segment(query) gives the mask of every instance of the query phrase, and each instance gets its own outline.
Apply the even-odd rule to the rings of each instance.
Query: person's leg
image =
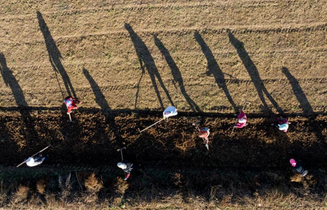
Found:
[[[271,125],[274,127],[278,128],[278,126],[279,128],[278,123],[272,123]]]

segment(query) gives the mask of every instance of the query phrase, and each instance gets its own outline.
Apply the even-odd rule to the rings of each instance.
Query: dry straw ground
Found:
[[[291,112],[314,111],[324,111],[326,95],[326,37],[326,3],[322,1],[267,1],[263,0],[221,1],[148,1],[76,1],[72,2],[58,1],[3,1],[1,9],[1,36],[3,77],[4,81],[1,85],[1,106],[6,107],[27,106],[36,107],[58,107],[62,105],[61,95],[74,94],[84,101],[84,107],[98,107],[104,109],[160,109],[173,103],[181,111],[234,112],[234,107],[242,105],[242,99],[247,99],[252,102],[251,111],[256,113],[268,108],[274,111],[278,108]],[[103,96],[106,102],[96,99]]]
[[[326,150],[326,123],[327,71],[325,59],[327,52],[326,32],[327,28],[327,5],[326,1],[302,0],[219,0],[215,1],[175,0],[158,1],[154,0],[97,1],[89,0],[66,1],[56,0],[3,0],[0,9],[0,65],[2,81],[0,85],[1,132],[0,145],[0,163],[5,165],[1,178],[2,208],[54,208],[58,209],[89,208],[169,208],[173,209],[236,208],[280,208],[297,209],[325,207],[326,174],[324,169]],[[127,146],[132,156],[146,166],[127,183],[116,177],[123,175],[113,168],[119,159],[116,149],[123,145]],[[10,167],[49,143],[55,145],[49,152],[51,169],[15,170]],[[141,137],[137,132],[137,128],[146,126],[159,119],[161,110],[170,105],[175,105],[182,115],[150,130]],[[239,111],[245,100],[251,101],[246,111],[252,119],[248,128],[230,135],[230,128],[236,119],[230,117]],[[72,116],[76,121],[73,125],[66,122],[67,117],[62,106],[62,98],[71,94],[83,101],[83,108]],[[211,128],[211,152],[206,152],[196,136],[191,123],[197,119]],[[289,171],[287,162],[290,157],[301,158],[310,168],[311,176],[305,179],[298,179]],[[270,125],[274,120],[275,114],[288,114],[292,122],[290,132],[286,135],[276,132]]]

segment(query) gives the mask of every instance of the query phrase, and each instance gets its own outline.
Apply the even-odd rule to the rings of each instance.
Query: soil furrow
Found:
[[[262,167],[279,168],[286,167],[288,163],[285,159],[300,156],[314,166],[321,166],[325,164],[324,157],[327,151],[326,143],[322,138],[326,138],[327,133],[325,117],[318,117],[314,121],[304,118],[290,118],[290,130],[286,135],[270,125],[276,118],[263,118],[249,119],[249,126],[241,130],[236,130],[234,134],[230,135],[231,127],[235,123],[235,119],[207,117],[201,117],[202,124],[211,128],[210,143],[211,151],[206,151],[191,124],[198,117],[176,117],[160,124],[141,135],[137,132],[137,128],[143,128],[161,118],[155,116],[119,115],[114,112],[103,115],[98,112],[89,113],[84,111],[73,114],[76,123],[68,123],[64,112],[56,114],[46,114],[24,111],[18,113],[3,114],[1,121],[2,125],[0,151],[1,163],[6,165],[18,162],[44,145],[51,144],[55,147],[48,152],[51,158],[49,163],[74,164],[91,164],[95,160],[99,164],[114,164],[120,158],[115,149],[123,145],[127,146],[129,155],[141,163],[175,167],[181,166],[188,167],[219,167],[258,168]],[[170,162],[177,158],[179,162]],[[26,125],[25,118],[29,119]],[[245,158],[239,158],[241,154]]]
[[[327,51],[327,47],[310,49],[310,48],[300,51],[292,49],[287,49],[255,51],[248,51],[248,54],[252,57],[256,57],[260,56],[261,61],[272,56],[276,54],[281,54],[284,56],[291,56],[295,55],[300,57],[304,57],[308,55],[311,55],[315,57],[324,57]],[[89,66],[97,66],[97,68],[103,68],[106,66],[111,66],[112,69],[116,65],[111,62],[111,58],[118,55],[110,55],[109,59],[107,56],[107,60],[94,58],[80,59],[76,58],[72,60],[63,59],[63,62],[66,68],[81,68],[86,65]],[[48,68],[52,68],[51,64],[46,60],[37,64],[33,64],[36,62],[33,60],[20,64],[15,63],[11,64],[11,69],[14,70],[22,69],[27,70],[35,70]],[[235,55],[235,51],[224,50],[220,51],[217,50],[212,52],[213,55],[218,58],[220,64],[228,65],[232,66],[236,61],[228,61],[228,58]],[[173,54],[176,60],[183,59],[188,59],[192,58],[198,62],[200,58],[204,57],[203,53],[192,51],[180,53],[182,52],[178,51]],[[127,71],[125,70],[135,71],[140,68],[137,66],[125,66],[119,65],[120,71]],[[178,64],[181,68],[184,65],[190,66],[190,64],[180,63]],[[162,63],[157,64],[162,68],[166,68],[164,64],[162,67]],[[192,66],[188,68],[196,68]],[[136,59],[136,54],[133,59]],[[133,58],[131,56],[129,59]],[[225,60],[220,60],[223,58]]]

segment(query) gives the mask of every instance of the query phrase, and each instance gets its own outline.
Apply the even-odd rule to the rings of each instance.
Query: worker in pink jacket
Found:
[[[290,159],[290,163],[292,167],[293,171],[303,176],[304,178],[308,173],[308,171],[302,166],[302,162],[300,160],[298,161],[293,160],[295,159]]]
[[[235,125],[233,126],[236,128],[242,128],[246,126],[247,124],[247,117],[243,111],[242,109],[240,113],[238,116],[238,123]]]

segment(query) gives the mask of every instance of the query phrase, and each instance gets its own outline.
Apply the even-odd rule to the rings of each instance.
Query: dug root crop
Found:
[[[146,126],[162,117],[158,115],[116,113],[114,125],[107,123],[101,112],[81,111],[75,115],[78,121],[72,124],[63,119],[63,115],[55,112],[31,112],[36,136],[29,139],[24,138],[25,124],[21,122],[20,113],[11,111],[2,113],[1,125],[5,127],[0,134],[4,141],[1,145],[7,148],[0,156],[2,167],[1,178],[3,199],[1,205],[11,205],[16,207],[26,202],[31,209],[37,205],[45,207],[82,203],[85,208],[93,205],[138,208],[144,205],[156,208],[162,207],[181,208],[194,205],[198,208],[226,206],[242,207],[256,207],[259,203],[263,206],[277,208],[285,205],[285,199],[291,201],[287,204],[289,208],[298,207],[298,200],[304,205],[310,207],[322,205],[321,200],[326,188],[326,172],[320,168],[325,167],[324,157],[327,150],[327,145],[321,141],[321,137],[326,137],[326,116],[320,116],[313,121],[304,117],[290,117],[291,126],[287,134],[281,132],[270,124],[277,119],[273,118],[248,117],[249,125],[243,129],[234,130],[234,135],[230,134],[236,119],[227,117],[202,117],[201,124],[210,128],[210,152],[205,148],[192,124],[199,117],[175,117],[156,125],[140,135],[137,128]],[[14,166],[28,155],[50,143],[54,146],[46,151],[50,158],[37,168],[17,167]],[[129,181],[123,181],[124,174],[116,165],[121,159],[119,150],[123,144],[126,149],[124,155],[140,167],[132,173]],[[292,157],[301,159],[310,171],[306,178],[295,177],[287,160]],[[18,141],[27,141],[28,147],[21,147]]]

